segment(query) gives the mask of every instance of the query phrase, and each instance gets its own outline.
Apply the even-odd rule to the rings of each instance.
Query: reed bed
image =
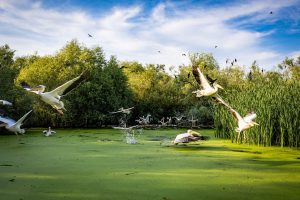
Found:
[[[214,114],[214,121],[216,129],[216,137],[223,138],[228,138],[234,141],[259,145],[266,146],[276,145],[294,147],[299,148],[300,144],[300,109],[299,105],[300,99],[300,85],[298,81],[296,81],[289,77],[279,73],[256,73],[253,78],[243,78],[238,81],[240,82],[232,82],[222,83],[227,86],[225,91],[221,92],[220,94],[224,100],[243,116],[245,116],[248,112],[255,111],[258,117],[254,120],[261,125],[259,125],[245,131],[246,137],[240,137],[240,141],[237,141],[237,136],[235,130],[237,126],[237,122],[228,110],[223,105],[215,105]]]

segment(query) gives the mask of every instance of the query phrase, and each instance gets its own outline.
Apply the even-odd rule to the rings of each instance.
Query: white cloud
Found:
[[[248,66],[255,60],[260,64],[266,66],[270,69],[285,57],[273,49],[262,46],[262,40],[275,32],[259,32],[246,30],[233,25],[230,21],[240,17],[248,16],[247,18],[239,21],[239,26],[248,22],[263,21],[272,21],[268,13],[271,9],[275,13],[282,8],[292,5],[295,1],[252,1],[248,3],[227,5],[222,7],[208,8],[199,7],[182,10],[175,4],[169,2],[158,4],[145,18],[143,7],[139,6],[113,8],[105,14],[98,17],[93,17],[88,13],[81,10],[62,11],[43,7],[41,2],[21,1],[0,1],[0,26],[6,29],[0,29],[1,45],[7,43],[16,50],[17,55],[27,55],[37,51],[40,55],[54,53],[69,41],[75,38],[88,46],[101,45],[107,55],[116,55],[119,60],[135,60],[145,63],[156,63],[176,66],[189,63],[188,58],[181,55],[182,53],[195,52],[212,52],[219,62],[224,67],[226,58],[237,58],[240,64]],[[88,32],[93,38],[87,37]],[[215,44],[219,47],[214,48]]]

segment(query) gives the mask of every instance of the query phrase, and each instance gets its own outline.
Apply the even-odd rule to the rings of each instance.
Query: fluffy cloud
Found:
[[[224,66],[226,58],[237,58],[240,65],[248,66],[256,59],[260,65],[270,68],[280,62],[284,57],[281,53],[263,45],[262,41],[275,32],[261,32],[240,28],[247,23],[271,23],[275,20],[267,13],[271,10],[275,13],[281,9],[293,5],[295,1],[252,1],[248,3],[238,3],[216,7],[206,8],[199,6],[183,10],[175,4],[169,2],[159,4],[150,10],[150,14],[144,15],[145,8],[141,5],[137,5],[130,7],[115,7],[100,16],[96,16],[82,10],[72,10],[64,11],[52,8],[45,8],[41,2],[23,1],[0,1],[0,35],[2,44],[6,43],[16,50],[17,55],[24,55],[31,54],[37,51],[40,54],[50,54],[61,48],[66,42],[75,38],[88,46],[101,45],[107,55],[115,55],[121,60],[136,60],[140,62],[165,64],[166,66],[188,64],[188,57],[182,57],[182,53],[197,52],[212,52],[221,65]],[[93,38],[88,38],[87,33],[93,34]]]

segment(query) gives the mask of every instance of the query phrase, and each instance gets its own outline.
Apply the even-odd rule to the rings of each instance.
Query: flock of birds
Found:
[[[192,72],[195,79],[202,88],[192,92],[198,97],[207,96],[212,97],[212,99],[226,107],[233,115],[236,118],[238,126],[235,130],[237,133],[237,140],[239,140],[241,133],[250,128],[254,126],[259,124],[253,121],[257,116],[255,112],[251,112],[243,117],[234,109],[227,103],[218,95],[218,89],[225,89],[217,83],[216,80],[211,79],[209,76],[204,76],[199,67],[192,65]],[[76,87],[83,81],[85,80],[88,75],[88,71],[84,71],[78,76],[70,80],[62,85],[51,91],[45,93],[46,86],[40,85],[34,87],[30,87],[26,82],[22,82],[21,85],[26,91],[32,92],[38,95],[42,101],[49,105],[56,110],[59,114],[63,114],[66,109],[63,102],[61,98]],[[22,117],[17,121],[14,120],[7,116],[7,114],[2,110],[0,110],[0,127],[4,127],[8,130],[15,133],[16,135],[25,133],[25,130],[21,128],[24,121],[29,118],[29,117],[32,112],[32,109],[28,112]],[[186,143],[206,139],[198,133],[194,131],[188,130],[187,132],[178,135],[173,142],[175,144],[182,143]],[[126,115],[129,114],[134,107],[124,109],[123,107],[115,112],[111,112],[111,114],[122,113]],[[146,118],[144,117],[137,120],[140,125],[144,125],[148,123],[150,115],[149,114]],[[12,103],[5,100],[0,100],[0,105],[8,106],[12,106]],[[49,126],[48,131],[45,131],[44,135],[50,135],[55,132],[53,132]],[[129,129],[133,127],[127,128],[125,124],[125,128]],[[236,58],[234,61],[236,62]],[[244,136],[245,139],[245,133]]]

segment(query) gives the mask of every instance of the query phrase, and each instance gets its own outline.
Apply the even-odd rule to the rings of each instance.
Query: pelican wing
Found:
[[[256,118],[257,117],[256,113],[252,112],[250,113],[249,113],[243,118],[245,122],[249,123],[253,121],[252,120]]]
[[[12,106],[12,103],[5,100],[0,100],[0,104],[5,105]]]
[[[8,117],[4,117],[0,116],[0,122],[2,122],[2,124],[0,126],[2,127],[7,125],[10,126],[14,125],[16,122],[16,121]]]
[[[121,111],[116,111],[114,112],[110,112],[110,114],[115,114],[123,112]]]
[[[220,103],[225,106],[225,107],[229,109],[229,110],[238,121],[241,121],[239,120],[243,119],[239,113],[235,110],[228,104],[218,95],[215,96],[211,98],[213,98],[213,99],[219,103]]]
[[[193,66],[193,74],[196,80],[202,87],[206,89],[207,88],[211,88],[211,87],[208,81],[205,77],[198,66],[198,68],[194,68]]]
[[[88,74],[88,71],[84,71],[77,77],[69,81],[58,87],[50,92],[49,93],[54,96],[60,96],[65,95],[76,87],[84,80],[85,80]]]
[[[212,84],[216,82],[217,79],[212,79],[210,76],[206,75],[206,79]]]
[[[184,133],[182,134],[178,134],[175,139],[174,141],[175,145],[177,143],[184,143],[188,142],[188,137],[190,137],[190,134],[188,133]]]
[[[0,121],[0,127],[5,127],[7,124],[3,122]],[[1,118],[1,117],[0,116],[0,118]]]
[[[129,111],[133,109],[135,107],[131,107],[123,110],[128,110]]]
[[[27,113],[16,122],[14,126],[21,125],[22,125],[22,124],[25,120],[29,118],[32,111],[31,109],[28,113]]]

